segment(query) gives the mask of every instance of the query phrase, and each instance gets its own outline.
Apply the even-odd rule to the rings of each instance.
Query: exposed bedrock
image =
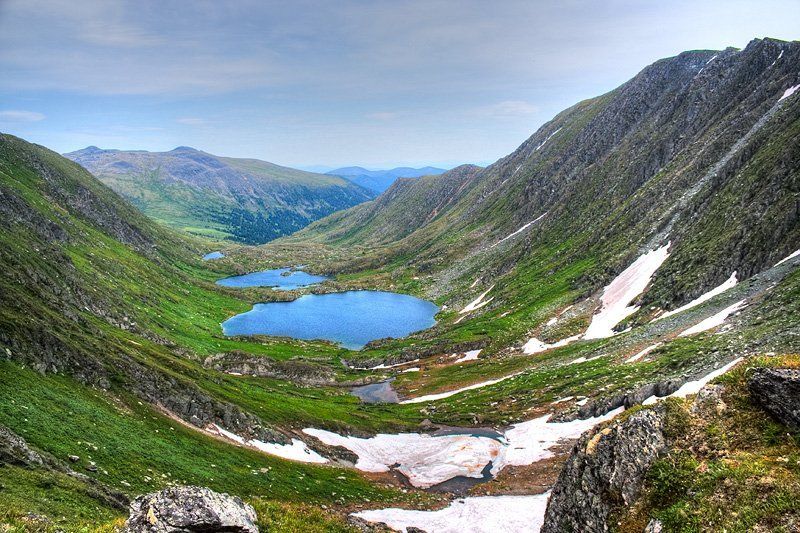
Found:
[[[665,408],[659,405],[654,408],[640,411],[584,434],[575,445],[552,491],[541,532],[546,533],[576,532],[591,533],[609,531],[608,518],[616,507],[632,503],[641,491],[646,473],[659,454],[667,449],[667,442],[664,434]]]
[[[754,371],[748,379],[749,390],[753,399],[781,423],[794,429],[800,429],[800,370],[794,369],[787,369],[759,368]]]
[[[168,533],[211,532],[256,533],[260,530],[255,524],[257,517],[254,509],[238,497],[217,493],[205,487],[182,486],[172,487],[136,498],[130,505],[130,516],[123,531],[127,533]]]

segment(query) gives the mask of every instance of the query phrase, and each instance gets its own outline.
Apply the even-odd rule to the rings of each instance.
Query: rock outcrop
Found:
[[[794,429],[800,429],[800,370],[794,369],[787,369],[759,368],[752,373],[748,380],[749,389],[753,399],[780,422]]]
[[[660,405],[650,409],[639,411],[623,419],[587,433],[577,442],[552,491],[541,533],[560,533],[566,531],[586,533],[609,532],[608,518],[617,506],[630,504],[638,497],[644,482],[645,474],[659,454],[668,447],[664,433],[665,409]]]
[[[130,509],[131,513],[123,531],[127,533],[173,533],[206,532],[257,533],[255,510],[238,497],[217,493],[205,487],[182,486],[170,488],[136,498],[131,504]]]

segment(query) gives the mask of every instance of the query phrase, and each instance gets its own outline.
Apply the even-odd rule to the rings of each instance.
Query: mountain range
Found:
[[[311,222],[335,211],[355,205],[371,198],[373,193],[344,179],[297,170],[254,159],[241,159],[216,156],[188,147],[179,147],[167,152],[103,150],[93,146],[64,155],[83,166],[149,216],[172,227],[194,234],[220,239],[228,239],[248,244],[260,244],[295,231]]]
[[[356,166],[339,168],[326,172],[326,174],[342,177],[356,184],[366,188],[378,194],[383,192],[387,189],[399,178],[415,178],[428,175],[435,175],[442,174],[446,170],[429,166],[419,168],[403,167],[398,167],[387,170],[368,170],[362,167]]]
[[[194,208],[206,213],[252,201],[269,187],[251,185],[257,175],[284,172],[284,193],[303,178],[319,186],[319,175],[279,171],[262,162],[221,158],[181,147],[172,155],[87,149],[68,158],[10,135],[0,134],[0,464],[0,525],[26,530],[106,530],[122,527],[132,498],[178,485],[199,485],[240,497],[253,507],[254,520],[267,531],[363,531],[383,527],[429,531],[792,531],[798,523],[800,355],[800,43],[757,38],[744,49],[695,50],[657,61],[620,87],[562,111],[510,154],[485,168],[465,164],[437,175],[398,179],[375,199],[356,185],[328,175],[329,187],[353,202],[291,234],[257,247],[229,243],[221,260],[202,262],[209,245],[169,226],[187,227]],[[220,323],[259,304],[295,301],[355,290],[399,292],[432,301],[439,307],[434,326],[402,338],[376,339],[357,352],[324,341],[265,336],[225,336]],[[293,265],[330,277],[320,284],[288,291],[215,285],[221,277]],[[397,401],[367,404],[349,392],[362,387],[390,387]],[[282,210],[304,210],[307,198],[286,193]],[[163,193],[162,212],[174,204],[180,215],[146,216]],[[226,191],[236,202],[207,196],[206,189]],[[185,502],[177,499],[171,511],[186,517]],[[139,193],[145,170],[156,175]],[[226,226],[226,235],[257,241]]]

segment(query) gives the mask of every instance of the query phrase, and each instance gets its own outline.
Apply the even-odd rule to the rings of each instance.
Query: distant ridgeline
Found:
[[[356,166],[352,167],[345,167],[333,170],[326,173],[327,175],[340,176],[354,183],[370,190],[378,194],[382,193],[386,190],[399,178],[416,178],[429,175],[438,175],[444,173],[445,169],[428,166],[420,168],[402,167],[398,167],[388,170],[368,170],[362,167]]]
[[[294,232],[314,221],[336,211],[348,208],[370,199],[373,192],[339,177],[301,171],[258,160],[219,157],[187,147],[180,147],[168,152],[105,150],[89,147],[64,155],[84,167],[146,214],[163,223],[190,233],[220,239],[229,239],[248,244],[260,244]]]

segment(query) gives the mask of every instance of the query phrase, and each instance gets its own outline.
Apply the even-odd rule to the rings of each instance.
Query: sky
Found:
[[[91,145],[108,148],[166,151],[183,144],[223,156],[252,157],[301,168],[330,168],[356,164],[370,168],[433,165],[448,167],[463,163],[487,164],[507,154],[560,111],[577,102],[612,90],[655,60],[692,49],[743,48],[752,38],[768,36],[789,40],[800,39],[800,0],[650,1],[425,0],[233,1],[0,0],[0,129],[64,153]]]

